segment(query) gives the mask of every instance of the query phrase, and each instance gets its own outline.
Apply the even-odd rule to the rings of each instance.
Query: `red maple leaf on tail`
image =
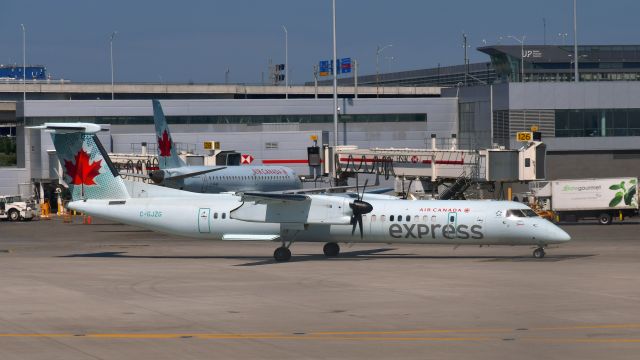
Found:
[[[65,166],[67,173],[71,179],[71,183],[75,185],[96,185],[94,178],[100,174],[101,162],[103,160],[98,160],[90,164],[90,155],[82,149],[75,155],[75,164],[71,161],[65,159]]]
[[[162,135],[162,138],[158,137],[158,145],[161,157],[167,157],[171,156],[171,140],[166,129],[165,129]]]

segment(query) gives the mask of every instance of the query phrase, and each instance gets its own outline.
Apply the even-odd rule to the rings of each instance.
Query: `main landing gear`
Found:
[[[533,251],[533,257],[539,259],[544,258],[545,254],[544,248],[543,247],[539,247]]]
[[[324,245],[323,250],[325,256],[330,257],[334,257],[338,255],[340,251],[340,248],[338,244],[334,242],[329,242]]]
[[[290,260],[291,258],[291,252],[287,247],[283,246],[281,246],[274,251],[274,259],[278,262],[285,262]]]

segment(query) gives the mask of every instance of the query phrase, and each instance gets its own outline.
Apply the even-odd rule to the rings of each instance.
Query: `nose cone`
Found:
[[[548,238],[549,243],[560,243],[569,241],[571,238],[569,234],[559,227],[554,224],[550,224],[548,228],[549,240]]]

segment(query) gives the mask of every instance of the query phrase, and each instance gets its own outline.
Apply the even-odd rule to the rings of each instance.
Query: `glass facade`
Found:
[[[479,48],[480,51],[490,55],[492,66],[495,70],[497,82],[555,82],[574,81],[574,50],[572,46],[566,46],[525,44],[522,48],[520,45],[498,45]],[[580,81],[640,81],[640,45],[608,45],[606,46],[578,46],[579,59],[578,64]],[[521,72],[524,64],[524,74]]]
[[[568,110],[555,110],[555,137],[587,137],[610,136],[640,136],[640,109],[572,109]]]
[[[333,123],[333,115],[209,115],[207,116],[167,116],[167,120],[169,124],[237,124],[254,125],[278,123]],[[98,117],[47,117],[27,118],[25,124],[29,126],[40,125],[46,122],[87,122],[101,124],[126,125],[138,125],[153,124],[153,117],[149,116],[128,116],[106,117],[96,116]],[[372,114],[340,115],[340,121],[351,123],[356,122],[360,123],[375,122],[425,122],[428,114],[420,113],[412,114]]]

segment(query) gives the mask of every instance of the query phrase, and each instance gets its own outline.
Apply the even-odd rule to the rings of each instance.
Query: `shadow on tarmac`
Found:
[[[382,259],[414,259],[435,260],[458,259],[474,259],[486,262],[553,262],[590,257],[595,256],[591,254],[577,255],[548,255],[542,259],[538,259],[528,256],[428,256],[399,253],[387,254],[384,252],[396,250],[395,248],[379,248],[366,250],[341,252],[339,256],[328,258],[322,254],[296,254],[287,262],[277,262],[270,256],[218,256],[214,255],[208,256],[181,256],[159,255],[129,255],[125,252],[103,252],[65,255],[58,257],[105,258],[146,259],[213,259],[246,260],[251,262],[233,265],[236,266],[251,266],[283,264],[310,261],[351,261],[355,260],[360,261]]]
[[[563,226],[581,226],[596,225],[600,225],[598,222],[592,221],[594,222],[561,222],[555,223],[556,225]],[[639,221],[625,221],[627,220],[620,222],[614,222],[608,226],[627,225],[639,225],[640,223]],[[607,226],[607,225],[601,225],[603,226]]]

